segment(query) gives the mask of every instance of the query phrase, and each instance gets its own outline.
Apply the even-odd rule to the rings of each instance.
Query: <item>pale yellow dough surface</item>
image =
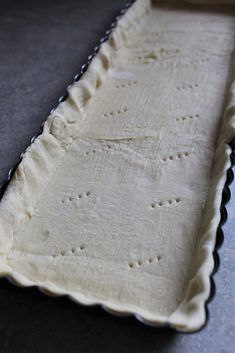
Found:
[[[180,330],[194,331],[205,323],[205,304],[210,292],[210,275],[214,265],[212,253],[215,245],[215,236],[220,217],[221,194],[230,162],[230,149],[227,144],[234,133],[233,73],[231,67],[234,47],[235,13],[232,7],[199,6],[181,2],[151,2],[147,0],[137,0],[120,21],[109,41],[105,43],[81,80],[69,88],[69,98],[52,113],[45,124],[43,133],[28,149],[0,204],[0,273],[10,276],[23,285],[36,284],[53,293],[69,294],[81,303],[101,303],[110,310],[135,313],[148,323],[169,323]]]

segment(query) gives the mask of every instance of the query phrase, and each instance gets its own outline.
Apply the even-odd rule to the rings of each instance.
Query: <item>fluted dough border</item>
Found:
[[[56,295],[68,295],[74,300],[82,304],[89,305],[99,304],[112,313],[125,314],[134,314],[139,320],[152,325],[168,325],[180,331],[189,332],[196,331],[204,325],[206,320],[206,303],[210,294],[211,285],[210,278],[214,268],[214,260],[213,253],[216,243],[216,234],[221,217],[220,208],[222,197],[222,193],[226,180],[227,171],[231,166],[230,156],[231,152],[230,141],[235,135],[235,82],[230,85],[228,102],[221,126],[221,131],[217,144],[212,172],[211,184],[203,217],[202,228],[196,252],[194,267],[194,275],[189,283],[184,299],[175,311],[168,317],[154,315],[140,308],[128,305],[117,305],[108,301],[91,301],[81,294],[68,292],[56,286],[42,282],[32,282],[19,273],[11,269],[7,261],[7,255],[12,246],[14,233],[16,224],[26,217],[25,215],[32,216],[35,208],[51,177],[57,170],[68,147],[79,135],[79,130],[83,123],[85,110],[102,83],[106,79],[112,55],[124,41],[127,31],[132,31],[138,26],[138,22],[151,5],[151,0],[137,0],[118,22],[117,26],[107,41],[102,44],[98,53],[93,59],[87,70],[79,81],[68,88],[68,97],[49,116],[44,125],[42,133],[36,138],[35,142],[28,147],[7,188],[0,204],[0,276],[7,276],[22,286],[31,286],[35,285],[41,288],[44,292]],[[231,0],[205,1],[203,3],[231,3]],[[77,119],[75,124],[70,121],[71,112],[76,112]]]

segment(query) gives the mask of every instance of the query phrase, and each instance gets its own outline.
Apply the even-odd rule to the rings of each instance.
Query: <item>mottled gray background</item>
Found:
[[[0,0],[0,157],[0,180],[5,179],[8,169],[17,161],[19,154],[30,144],[30,139],[39,129],[41,122],[45,120],[51,108],[55,107],[58,97],[65,93],[65,88],[71,81],[116,14],[126,0],[90,0],[84,1],[74,0],[4,1]],[[217,292],[215,299],[209,306],[210,320],[207,326],[199,333],[188,335],[148,328],[132,319],[117,319],[98,309],[88,309],[74,304],[65,298],[48,298],[34,288],[28,289],[17,288],[4,279],[0,280],[0,353],[7,353],[55,353],[78,353],[91,352],[104,353],[108,352],[117,353],[153,353],[157,352],[192,353],[230,353],[234,352],[235,320],[235,301],[234,297],[235,277],[235,194],[229,205],[229,220],[224,228],[225,240],[220,252],[221,266],[215,277]]]

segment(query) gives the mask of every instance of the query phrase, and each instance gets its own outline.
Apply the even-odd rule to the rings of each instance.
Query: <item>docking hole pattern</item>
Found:
[[[69,250],[66,251],[62,250],[59,252],[52,255],[53,258],[68,256],[72,256],[75,255],[73,256],[79,255],[79,253],[83,252],[85,249],[85,245],[81,244],[83,245],[81,245],[77,247],[73,247]]]
[[[164,201],[161,200],[156,202],[152,202],[150,206],[151,209],[154,209],[158,207],[168,206],[172,206],[180,203],[181,201],[181,199],[179,198],[174,198],[176,199],[171,199]]]
[[[131,269],[137,268],[139,267],[152,265],[156,264],[160,262],[162,258],[160,255],[158,255],[154,257],[149,257],[148,259],[142,260],[133,261],[128,263],[128,267]]]

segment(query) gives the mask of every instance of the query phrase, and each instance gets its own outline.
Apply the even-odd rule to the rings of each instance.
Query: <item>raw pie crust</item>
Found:
[[[36,285],[55,294],[67,294],[80,303],[89,304],[100,303],[111,311],[134,313],[142,320],[151,324],[168,323],[181,331],[195,331],[205,323],[205,304],[210,292],[210,277],[214,264],[212,254],[215,244],[216,231],[220,218],[221,195],[230,163],[230,148],[227,144],[234,135],[234,87],[232,83],[231,63],[234,46],[234,12],[231,6],[211,6],[192,4],[180,2],[152,2],[148,0],[137,0],[122,18],[108,42],[104,43],[81,80],[68,88],[69,96],[47,119],[42,133],[27,150],[0,204],[0,274],[9,276],[22,285]],[[224,4],[230,1],[219,1]]]

